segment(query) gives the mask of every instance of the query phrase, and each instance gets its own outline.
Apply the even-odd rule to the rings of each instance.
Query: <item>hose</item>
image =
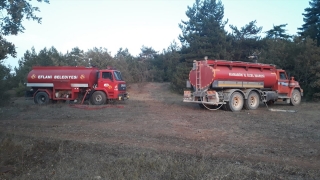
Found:
[[[202,93],[206,92],[207,90],[203,91],[202,91],[200,95],[201,102],[204,107],[209,110],[219,110],[223,105],[224,104],[220,104],[220,106],[216,108],[210,108],[206,106],[203,102],[204,102],[203,99],[204,96],[202,96]]]
[[[83,109],[88,110],[97,110],[107,108],[124,108],[124,106],[116,105],[111,105],[95,106],[86,105],[76,104],[70,104],[69,106],[73,108]]]
[[[276,109],[271,108],[267,110],[271,111],[276,112],[290,112],[294,113],[297,111],[293,110],[289,110],[277,109]]]
[[[294,113],[298,111],[292,110],[287,110],[279,109],[269,108],[266,101],[264,101],[264,103],[269,111],[276,112],[289,112]]]

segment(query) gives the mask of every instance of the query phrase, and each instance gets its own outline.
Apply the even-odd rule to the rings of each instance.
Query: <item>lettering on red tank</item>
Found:
[[[38,75],[38,77],[37,75],[38,79],[52,79],[52,75]]]
[[[40,79],[78,79],[78,76],[76,75],[53,75],[55,76],[49,75],[38,75],[37,78]]]
[[[251,77],[255,78],[253,77],[258,78],[265,78],[265,75],[263,74],[257,74],[243,73],[229,73],[229,76],[238,77]]]
[[[55,74],[54,79],[78,79],[78,76],[76,75],[56,75]]]

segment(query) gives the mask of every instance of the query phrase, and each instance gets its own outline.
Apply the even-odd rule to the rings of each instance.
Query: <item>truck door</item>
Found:
[[[286,94],[288,97],[288,93],[290,92],[289,84],[289,81],[285,72],[283,71],[279,71],[278,86],[278,92],[281,94]]]
[[[103,88],[107,90],[107,91],[113,88],[112,86],[113,82],[113,77],[111,72],[101,72],[101,78],[99,78],[98,82],[98,86],[101,88]]]

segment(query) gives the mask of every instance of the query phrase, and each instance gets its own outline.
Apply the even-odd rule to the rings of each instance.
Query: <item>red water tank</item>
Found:
[[[189,81],[195,88],[198,83],[201,89],[206,88],[212,85],[212,87],[227,88],[232,88],[236,87],[240,88],[272,88],[277,83],[276,68],[274,65],[263,64],[257,63],[252,63],[236,61],[212,60],[205,61],[194,61],[194,68],[190,71],[189,76]]]
[[[81,87],[85,87],[85,85],[87,85],[86,87],[91,87],[95,84],[97,83],[97,75],[98,69],[94,68],[79,67],[59,66],[49,66],[45,67],[35,66],[29,73],[27,77],[27,82],[32,88],[33,84],[35,86],[41,87],[41,84],[52,84],[52,83],[61,81],[68,82],[73,85]]]

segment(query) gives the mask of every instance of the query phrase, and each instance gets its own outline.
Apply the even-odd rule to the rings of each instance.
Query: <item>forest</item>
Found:
[[[23,0],[18,2],[5,0],[0,6],[0,11],[7,11],[7,16],[0,18],[1,27],[0,32],[0,104],[5,104],[9,99],[8,90],[13,90],[17,96],[23,96],[28,72],[35,66],[92,66],[104,69],[108,66],[114,67],[121,71],[124,78],[128,84],[139,82],[170,82],[172,90],[182,93],[191,67],[193,59],[200,60],[206,56],[210,59],[217,59],[252,62],[247,56],[254,55],[258,56],[258,63],[274,64],[279,68],[285,69],[290,77],[294,76],[304,90],[304,99],[308,101],[318,101],[320,97],[320,12],[320,0],[310,0],[303,14],[304,23],[297,30],[297,35],[290,35],[286,33],[286,24],[274,25],[272,29],[263,32],[261,27],[257,26],[256,19],[240,27],[229,25],[231,32],[226,31],[227,22],[223,21],[224,15],[224,7],[222,2],[218,0],[195,0],[195,3],[186,9],[187,21],[178,22],[181,32],[178,38],[180,42],[172,42],[170,46],[161,52],[155,51],[152,47],[142,46],[140,54],[136,56],[131,55],[128,49],[120,48],[114,56],[110,55],[106,47],[94,47],[86,51],[75,46],[70,52],[64,54],[54,47],[45,47],[38,52],[33,48],[25,52],[23,57],[19,59],[19,66],[13,69],[3,64],[3,60],[11,56],[16,57],[15,45],[4,38],[9,35],[17,35],[23,32],[24,28],[22,24],[24,17],[41,23],[41,18],[33,14],[40,9],[32,7],[29,1]],[[37,0],[49,4],[49,0]]]

